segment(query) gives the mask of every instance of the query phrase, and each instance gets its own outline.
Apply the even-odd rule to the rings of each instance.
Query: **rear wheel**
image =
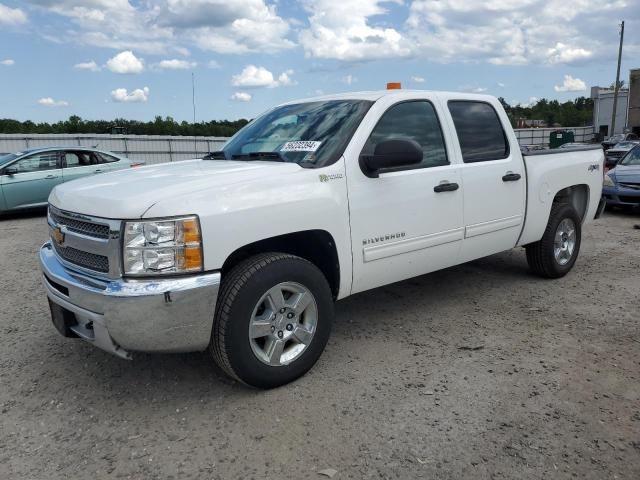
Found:
[[[333,317],[333,299],[329,285],[323,274],[315,265],[301,258],[281,253],[266,253],[249,258],[232,269],[224,278],[216,310],[210,346],[210,352],[220,367],[231,376],[248,385],[260,388],[271,388],[285,384],[303,375],[314,365],[324,349],[330,334]]]
[[[581,242],[581,218],[571,205],[562,203],[555,203],[552,207],[548,223],[541,240],[526,246],[526,254],[529,267],[535,274],[547,278],[558,278],[567,274],[572,268],[577,258]]]

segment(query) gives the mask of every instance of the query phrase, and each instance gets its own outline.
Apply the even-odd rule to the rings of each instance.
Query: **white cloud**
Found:
[[[18,8],[12,8],[0,3],[0,25],[10,25],[14,26],[21,25],[27,23],[28,18],[24,11]]]
[[[357,81],[357,78],[350,74],[348,74],[342,78],[342,82],[348,85],[352,85],[353,83]]]
[[[0,61],[0,65],[8,66],[12,66],[15,65],[15,61],[12,59],[7,59]]]
[[[221,65],[216,60],[212,60],[208,62],[207,67],[210,69],[217,69],[221,68]]]
[[[112,91],[111,93],[112,101],[120,103],[138,103],[147,102],[149,95],[149,88],[145,86],[144,88],[140,89],[135,89],[130,92],[125,88],[119,88]]]
[[[130,51],[123,51],[107,61],[106,65],[108,69],[115,73],[124,74],[136,74],[144,71],[144,64],[143,60],[138,58]]]
[[[65,107],[69,105],[68,101],[62,100],[54,100],[53,98],[49,97],[43,97],[38,100],[38,104],[48,107]]]
[[[87,62],[82,62],[74,65],[75,70],[76,69],[83,70],[87,70],[95,72],[100,71],[101,69],[94,60],[92,60]]]
[[[570,75],[564,75],[563,85],[555,85],[553,89],[557,92],[573,92],[586,91],[587,87],[584,81],[578,78],[574,78]]]
[[[423,83],[425,82],[425,78],[420,76],[412,76],[411,78],[414,82],[419,83]]]
[[[247,102],[251,101],[252,97],[253,96],[249,93],[245,92],[235,92],[231,97],[232,100],[235,100],[243,102]]]
[[[548,62],[552,64],[565,63],[571,63],[577,61],[588,59],[593,55],[592,51],[582,48],[571,47],[559,42],[553,47],[548,49],[547,54]]]
[[[163,60],[159,62],[158,67],[163,69],[180,70],[189,69],[193,68],[197,66],[197,62],[192,62],[185,60],[173,59],[168,60]]]
[[[306,3],[306,7],[310,14],[309,20],[310,28],[299,33],[299,40],[303,47],[307,56],[311,57],[352,61],[409,56],[412,52],[409,44],[400,32],[394,28],[371,26],[371,18],[385,14],[386,10],[380,5],[387,2],[380,0],[313,0]]]
[[[263,87],[272,88],[282,86],[293,85],[294,83],[291,78],[294,70],[288,70],[281,73],[276,79],[272,72],[261,66],[247,65],[240,73],[232,76],[232,85],[238,87],[252,88]]]
[[[497,86],[501,88],[504,88],[505,86],[505,84],[501,82],[497,82]]]

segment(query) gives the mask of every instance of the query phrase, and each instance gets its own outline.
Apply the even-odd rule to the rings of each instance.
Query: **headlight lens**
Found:
[[[169,274],[203,271],[202,243],[199,222],[197,216],[190,216],[179,219],[125,222],[124,231],[124,238],[123,261],[125,275],[146,275]]]
[[[606,186],[611,187],[615,187],[615,184],[611,177],[607,174],[604,176],[603,185]]]

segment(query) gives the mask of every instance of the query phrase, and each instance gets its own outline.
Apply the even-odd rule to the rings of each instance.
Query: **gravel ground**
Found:
[[[640,230],[632,229],[640,214],[612,212],[586,228],[581,255],[572,273],[560,280],[546,281],[529,275],[521,249],[354,296],[338,303],[334,333],[320,362],[305,377],[288,386],[270,391],[254,391],[232,382],[215,369],[205,354],[173,355],[139,355],[131,362],[120,360],[79,341],[61,338],[51,325],[37,267],[36,252],[46,236],[46,222],[42,214],[0,219],[0,287],[3,298],[0,320],[0,479],[160,478],[165,479],[281,479],[322,478],[319,470],[336,469],[335,479],[388,478],[415,479],[541,478],[640,479]]]

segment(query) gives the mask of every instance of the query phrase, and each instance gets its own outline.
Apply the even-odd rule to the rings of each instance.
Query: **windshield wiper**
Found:
[[[226,160],[226,156],[224,152],[225,151],[215,151],[207,154],[201,159],[204,160]]]
[[[279,152],[253,152],[246,154],[238,154],[232,155],[231,159],[245,159],[250,161],[253,160],[265,160],[285,162],[285,160]]]

